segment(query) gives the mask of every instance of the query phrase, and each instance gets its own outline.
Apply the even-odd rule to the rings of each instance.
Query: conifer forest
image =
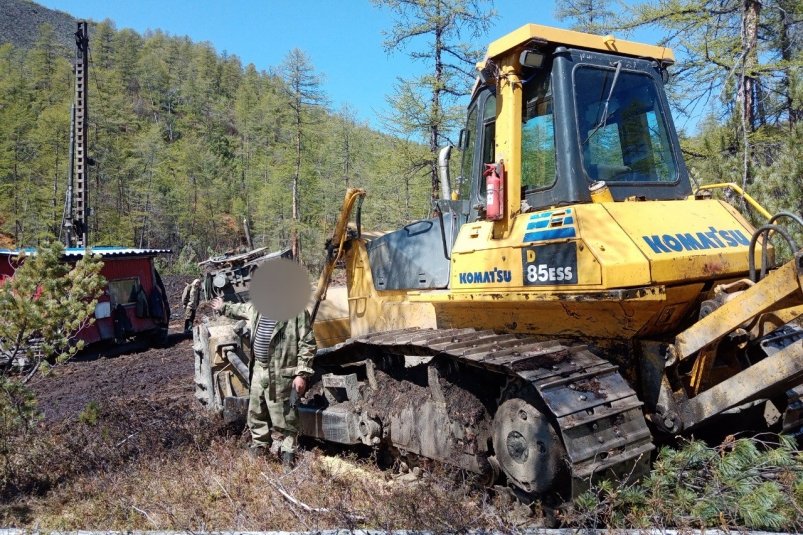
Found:
[[[473,31],[474,41],[435,42],[433,50],[415,50],[408,55],[438,62],[441,53],[463,54],[454,71],[441,79],[399,80],[395,93],[386,97],[393,110],[382,133],[357,120],[354,108],[332,109],[326,94],[325,80],[302,49],[289,50],[283,63],[262,71],[212,47],[156,31],[141,35],[129,29],[118,30],[110,20],[91,25],[89,154],[94,163],[89,172],[92,212],[90,223],[93,244],[171,248],[183,261],[201,258],[242,244],[244,218],[249,222],[255,246],[287,247],[292,235],[299,234],[305,263],[315,262],[348,185],[368,188],[363,221],[367,229],[390,229],[427,215],[434,176],[434,149],[456,139],[465,98],[456,106],[446,98],[468,93],[473,75],[471,66],[491,40],[493,11],[478,12],[482,3],[469,2],[469,16],[455,22]],[[803,209],[803,22],[803,2],[796,0],[749,1],[721,0],[665,0],[655,3],[630,3],[625,11],[613,11],[611,2],[561,0],[556,15],[567,28],[626,36],[635,29],[654,29],[679,57],[668,86],[678,128],[684,136],[684,154],[697,184],[726,181],[740,184],[771,211]],[[30,246],[59,235],[65,202],[71,102],[73,97],[72,52],[48,23],[34,30],[37,39],[29,49],[0,44],[0,231],[6,245]],[[411,34],[401,21],[387,33],[388,53]],[[375,5],[402,13],[406,3],[376,1]],[[298,184],[298,214],[293,214],[292,183]],[[436,71],[449,63],[432,63]]]
[[[323,73],[306,51],[292,47],[278,64],[259,68],[205,43],[157,29],[139,33],[110,21],[89,21],[88,191],[90,245],[162,249],[148,297],[137,277],[105,281],[100,255],[63,262],[75,79],[74,18],[25,0],[0,0],[0,249],[39,247],[37,254],[14,260],[13,277],[0,275],[0,525],[34,529],[276,530],[373,529],[514,533],[550,526],[599,529],[753,529],[803,531],[803,361],[802,224],[780,233],[738,191],[745,191],[771,214],[803,219],[803,0],[553,0],[558,26],[599,37],[554,32],[561,40],[495,26],[507,0],[369,0],[389,18],[382,45],[399,67],[383,113],[368,123],[360,101],[335,107]],[[250,448],[251,431],[221,413],[247,406],[251,375],[242,358],[251,344],[220,299],[198,301],[200,261],[248,246],[291,251],[325,285],[339,257],[324,258],[346,190],[352,186],[367,190],[359,221],[368,240],[342,239],[352,253],[328,303],[312,308],[320,350],[312,367],[271,363],[287,380],[288,405],[306,418],[298,452]],[[614,178],[634,171],[622,157],[622,146],[652,157],[660,150],[629,135],[603,148],[606,132],[597,135],[600,165],[583,175],[584,146],[617,111],[630,111],[620,131],[640,125],[646,139],[671,138],[672,173],[666,180]],[[678,136],[663,124],[665,99],[629,106],[611,100],[622,70],[665,86]],[[467,157],[455,146],[449,165],[456,195],[440,200],[439,148],[467,141]],[[747,233],[728,247],[694,241],[717,231],[708,221],[736,222]],[[276,323],[253,315],[254,355],[264,363]],[[217,267],[204,273],[204,289],[245,301],[243,288],[223,293],[230,272]],[[73,343],[76,333],[96,320],[112,327],[113,340]],[[677,155],[681,150],[695,194],[705,185],[732,184],[712,192],[730,204],[692,198]],[[574,54],[595,57],[587,85],[577,84]],[[463,227],[450,221],[451,250],[441,207],[460,206]],[[39,11],[61,19],[34,25],[8,14]],[[740,255],[762,235],[775,246],[772,270],[768,249]],[[612,47],[619,39],[670,47],[676,62],[658,47]],[[143,334],[125,326],[129,314],[155,326]],[[566,175],[576,179],[563,197],[547,197]],[[433,217],[432,232],[410,232],[411,223]],[[485,55],[489,44],[507,33],[503,53]],[[484,195],[468,197],[461,170]],[[533,5],[530,23],[540,24],[541,0],[526,0]],[[682,218],[693,220],[688,230],[666,230]],[[477,96],[468,122],[465,113],[474,84]],[[584,114],[576,100],[597,93]],[[574,141],[570,152],[554,140],[559,135]],[[377,277],[370,268],[392,266]]]
[[[372,200],[365,210],[365,222],[372,227],[392,227],[427,214],[428,179],[408,167],[403,156],[422,149],[418,144],[375,131],[357,121],[351,109],[330,110],[319,75],[308,57],[300,49],[288,52],[285,63],[267,72],[242,64],[237,57],[217,54],[211,45],[156,32],[143,36],[107,21],[91,26],[89,154],[95,163],[89,169],[92,244],[169,248],[190,262],[240,245],[244,241],[243,220],[248,218],[255,246],[287,247],[291,232],[296,228],[309,258],[316,258],[348,186],[370,186]],[[58,45],[52,26],[43,24],[30,51],[0,44],[0,227],[7,245],[32,246],[59,235],[64,210],[70,125],[70,107],[73,97],[72,51]],[[300,178],[300,223],[292,224],[290,186],[296,172]]]

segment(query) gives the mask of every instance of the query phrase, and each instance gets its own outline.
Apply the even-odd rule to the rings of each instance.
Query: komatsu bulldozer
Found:
[[[321,308],[315,324],[340,327],[339,336],[320,337],[314,378],[300,408],[302,434],[342,444],[366,444],[402,456],[439,460],[476,474],[489,484],[501,481],[527,496],[576,496],[598,477],[637,476],[648,470],[651,455],[661,437],[695,433],[721,424],[724,417],[753,426],[747,414],[760,414],[759,424],[800,434],[803,369],[803,332],[798,321],[803,309],[803,253],[783,225],[803,226],[800,216],[785,212],[772,217],[734,183],[692,188],[663,87],[675,57],[667,48],[529,24],[491,43],[481,64],[460,140],[460,175],[454,182],[449,178],[450,148],[440,152],[441,198],[433,203],[433,217],[381,235],[362,232],[359,214],[365,191],[348,191],[316,292]],[[232,382],[235,353],[245,362],[247,344],[223,337],[216,343],[207,331],[196,334],[196,353],[207,380],[198,395],[204,400],[226,376]],[[328,279],[336,262],[345,262],[346,294],[339,318],[325,316]],[[717,188],[729,190],[736,202],[767,222],[756,228],[732,204],[711,194]],[[771,237],[785,240],[793,258],[777,267]]]

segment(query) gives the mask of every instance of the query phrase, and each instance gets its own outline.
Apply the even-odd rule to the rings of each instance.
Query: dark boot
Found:
[[[247,449],[247,453],[253,458],[266,458],[269,452],[269,448],[265,446],[261,445],[251,444]]]
[[[282,454],[282,467],[284,473],[289,473],[294,469],[296,460],[295,456],[295,452],[289,451],[283,451]]]
[[[184,333],[189,335],[192,331],[193,325],[193,321],[189,318],[185,320],[184,327]]]

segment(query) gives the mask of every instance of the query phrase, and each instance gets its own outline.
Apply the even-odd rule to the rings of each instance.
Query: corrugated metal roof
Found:
[[[101,246],[97,247],[91,247],[90,251],[103,257],[149,256],[155,256],[161,254],[169,254],[173,251],[169,249],[148,249],[120,247]],[[36,249],[32,248],[25,248],[20,250],[0,249],[0,255],[11,256],[16,256],[23,252],[28,255],[36,254]],[[85,248],[65,248],[64,253],[64,258],[79,258],[85,256]]]

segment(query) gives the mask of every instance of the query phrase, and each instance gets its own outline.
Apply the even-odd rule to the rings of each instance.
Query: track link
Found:
[[[572,479],[571,494],[575,496],[587,488],[590,481],[600,476],[639,476],[648,469],[649,454],[654,448],[642,411],[642,403],[619,373],[616,366],[590,352],[586,346],[568,346],[556,341],[539,341],[531,337],[465,329],[419,329],[415,328],[373,334],[349,340],[320,353],[321,358],[354,350],[380,349],[400,354],[446,357],[465,364],[486,369],[528,383],[543,402],[562,439],[566,452],[566,459]]]

